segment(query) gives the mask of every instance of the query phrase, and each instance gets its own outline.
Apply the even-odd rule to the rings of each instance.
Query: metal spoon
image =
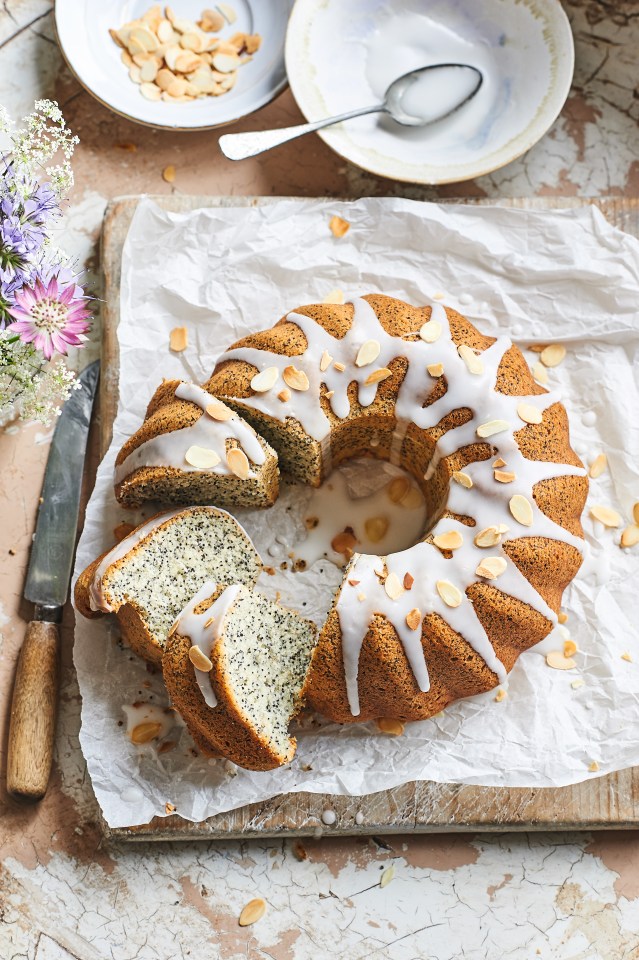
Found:
[[[465,64],[445,63],[426,66],[409,72],[395,80],[387,89],[384,100],[381,104],[361,108],[344,114],[309,123],[272,130],[223,135],[219,140],[220,147],[225,156],[232,160],[239,160],[254,156],[303,135],[352,118],[377,112],[387,113],[398,123],[408,126],[424,126],[441,119],[453,113],[475,96],[483,81],[483,75],[478,68]],[[415,82],[429,71],[455,71],[457,78],[462,70],[473,82],[466,94],[451,107],[450,105],[426,118],[409,113],[401,106],[405,95]]]

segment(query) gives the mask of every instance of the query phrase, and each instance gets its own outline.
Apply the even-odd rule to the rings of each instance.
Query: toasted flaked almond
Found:
[[[392,503],[399,503],[408,492],[411,486],[410,480],[404,476],[398,476],[392,479],[387,487],[387,494]]]
[[[583,686],[584,686],[585,682],[583,679],[579,678],[574,680],[570,683],[572,689],[578,689]]]
[[[540,354],[540,359],[543,365],[550,368],[558,366],[563,360],[566,354],[566,350],[564,346],[560,344],[551,344],[543,348]]]
[[[597,761],[593,761],[589,764],[588,768],[589,772],[598,772],[600,768],[598,763]]]
[[[170,71],[175,71],[177,58],[183,54],[183,49],[176,43],[168,46],[164,52],[164,58],[167,66]]]
[[[480,438],[486,438],[499,433],[509,430],[510,424],[506,421],[497,419],[486,422],[477,427],[476,432]]]
[[[142,82],[153,82],[156,78],[158,71],[158,66],[153,60],[149,59],[140,67],[140,75]]]
[[[366,534],[370,541],[374,543],[380,542],[383,538],[388,530],[389,522],[387,518],[378,516],[378,517],[369,518],[365,523],[365,528]]]
[[[212,626],[215,621],[215,617],[211,615],[210,619],[209,617],[204,624],[204,628],[207,629],[211,626]]]
[[[333,397],[335,392],[334,390],[329,390],[331,391],[326,391],[323,396],[327,399],[329,399]]]
[[[497,526],[490,526],[480,531],[475,535],[474,542],[476,546],[484,548],[497,545],[501,539],[501,532]]]
[[[142,744],[147,743],[158,737],[162,730],[162,723],[147,721],[137,725],[130,731],[130,740],[135,744]]]
[[[174,40],[176,35],[170,22],[168,19],[162,19],[158,24],[156,30],[156,34],[161,44],[170,43]]]
[[[437,363],[429,364],[427,367],[427,371],[429,375],[435,378],[438,378],[442,376],[444,372],[444,367],[443,363],[439,362]]]
[[[565,670],[574,669],[577,665],[574,659],[564,656],[563,652],[558,650],[550,652],[546,657],[546,661],[547,665],[554,669]]]
[[[229,450],[226,457],[228,467],[234,475],[243,480],[248,478],[250,470],[248,458],[240,448],[236,447]]]
[[[434,544],[440,549],[445,550],[454,550],[463,546],[463,538],[460,532],[456,530],[452,530],[436,535],[433,539]]]
[[[212,662],[204,653],[198,645],[194,645],[190,647],[188,654],[190,660],[194,667],[199,670],[205,672],[209,672],[212,668]]]
[[[458,354],[464,362],[469,372],[475,375],[481,375],[484,371],[484,364],[482,359],[475,352],[471,347],[465,344],[461,344],[458,348]]]
[[[219,400],[215,399],[205,407],[205,411],[208,416],[217,421],[226,421],[234,417],[234,413],[232,410]]]
[[[381,350],[381,344],[376,340],[372,339],[364,342],[361,346],[357,354],[355,361],[356,366],[361,367],[366,366],[375,361],[379,355]]]
[[[209,9],[202,10],[202,20],[206,25],[205,27],[201,21],[200,25],[201,29],[205,30],[205,32],[211,32],[218,33],[225,27],[226,23],[224,18],[217,10]]]
[[[384,588],[387,595],[390,599],[394,600],[398,599],[405,590],[396,573],[392,572],[386,577],[384,584]]]
[[[406,572],[403,579],[403,583],[404,589],[410,591],[414,583],[414,577],[408,572]]]
[[[283,388],[277,395],[279,400],[282,402],[288,402],[291,398],[291,391],[287,388]]]
[[[109,28],[108,32],[112,39],[118,47],[124,48],[125,46],[123,39],[119,36],[118,32],[114,29]]]
[[[639,542],[639,525],[633,524],[629,526],[622,532],[620,544],[622,548],[629,548],[638,544]]]
[[[428,343],[433,343],[440,338],[442,331],[442,325],[437,321],[432,319],[425,322],[421,327],[419,331],[419,335],[422,340]]]
[[[141,25],[132,29],[129,35],[129,49],[132,54],[135,51],[131,50],[131,43],[133,42],[135,46],[139,46],[148,52],[154,52],[158,47],[158,40],[155,34],[147,26]],[[140,52],[136,50],[135,52]]]
[[[502,458],[500,457],[496,459],[492,465],[494,470],[495,469],[502,468],[506,466],[506,461]]]
[[[497,482],[504,483],[509,483],[514,482],[516,478],[516,474],[512,471],[496,470],[494,472],[494,477]]]
[[[168,815],[174,813],[177,808],[174,804],[168,801],[165,804],[165,813]],[[162,752],[167,752],[165,751],[159,751]]]
[[[601,452],[594,460],[591,464],[589,470],[589,474],[590,478],[595,479],[602,475],[607,466],[607,456]]]
[[[378,718],[376,723],[380,731],[396,736],[400,736],[404,731],[404,724],[402,721],[391,718]]]
[[[135,83],[139,85],[142,83],[141,69],[137,64],[132,64],[129,68],[129,78]]]
[[[271,389],[275,384],[279,376],[278,368],[273,366],[265,369],[253,376],[250,385],[253,391],[259,393],[264,393]]]
[[[186,452],[184,456],[185,461],[192,466],[198,469],[211,469],[220,463],[221,459],[217,453],[213,450],[196,445],[192,445]]]
[[[329,292],[323,300],[323,304],[343,304],[345,301],[345,296],[343,290],[335,288]]]
[[[179,42],[183,49],[199,54],[204,50],[208,42],[208,38],[203,36],[200,31],[188,31],[180,36]]]
[[[394,877],[395,873],[395,868],[394,864],[392,864],[384,870],[381,875],[379,886],[383,889],[391,882]]]
[[[333,365],[334,369],[339,372],[344,372],[346,368],[346,366],[343,362],[339,361],[336,361]]]
[[[223,2],[219,2],[216,6],[219,11],[224,17],[231,26],[237,19],[237,14],[234,8],[230,4]]]
[[[169,165],[163,169],[162,173],[162,177],[166,182],[171,183],[175,182],[176,170],[175,165]]]
[[[627,662],[632,662],[632,657],[630,653],[629,652],[625,652],[621,654],[621,659],[622,659]]]
[[[563,649],[563,653],[564,657],[568,658],[573,657],[575,653],[577,653],[578,649],[577,645],[574,640],[568,639],[564,641]]]
[[[174,327],[170,333],[170,350],[174,352],[182,352],[188,347],[188,331],[186,327]]]
[[[379,383],[388,378],[392,375],[392,371],[388,368],[382,367],[370,373],[367,377],[364,382],[365,385],[371,385]]]
[[[639,502],[635,502],[632,509],[633,520],[636,525],[639,525]]]
[[[188,90],[188,85],[187,80],[181,77],[176,77],[176,79],[172,81],[167,90],[166,93],[173,98],[179,98],[185,96]]]
[[[357,541],[353,533],[347,530],[345,530],[337,534],[331,541],[331,547],[337,554],[344,554],[348,556],[352,555]]]
[[[324,350],[320,359],[319,367],[321,372],[324,372],[330,365],[333,359],[326,349]]]
[[[506,690],[500,687],[498,689],[494,698],[495,702],[502,702],[509,696]]]
[[[507,562],[503,557],[495,556],[484,557],[477,567],[475,572],[479,576],[489,579],[494,579],[504,573],[507,567]]]
[[[218,47],[212,59],[212,64],[216,71],[226,74],[229,74],[236,71],[240,65],[240,60],[237,53],[229,53],[219,52],[219,47]]]
[[[421,624],[422,620],[422,614],[419,608],[415,607],[409,611],[409,612],[406,616],[406,623],[409,629],[414,630],[418,629]]]
[[[592,517],[602,523],[606,528],[618,528],[621,524],[621,516],[614,510],[605,506],[599,505],[593,505],[589,510],[591,517]]]
[[[526,403],[520,403],[517,407],[517,413],[520,419],[526,423],[531,424],[540,424],[543,418],[542,411],[532,404]]]
[[[309,380],[307,374],[302,370],[297,368],[291,364],[284,368],[282,375],[285,382],[290,388],[301,392],[308,390],[310,386]]]
[[[547,384],[549,381],[548,374],[546,369],[540,362],[536,362],[532,368],[532,374],[534,379],[539,383],[543,385]]]
[[[464,487],[468,489],[473,488],[473,482],[471,477],[466,473],[462,471],[453,471],[452,475],[452,479],[459,484]]]
[[[362,602],[366,600],[366,595],[364,592],[360,592],[359,594],[358,592],[357,598],[359,602]]]
[[[134,63],[133,59],[126,48],[121,51],[120,57],[122,62],[128,69],[132,67]]]
[[[447,606],[454,608],[459,606],[463,599],[463,595],[459,589],[452,583],[446,580],[438,580],[436,583],[436,588],[438,593]]]
[[[164,67],[159,70],[155,80],[156,85],[166,92],[176,78],[175,74],[168,68]]]
[[[121,522],[114,528],[113,533],[116,540],[118,543],[122,540],[132,532],[136,528],[133,524],[126,522]]]
[[[564,624],[568,621],[568,616],[565,612],[561,611],[558,615],[558,623],[563,625]]]
[[[403,508],[412,510],[421,508],[424,503],[423,496],[416,486],[410,486],[409,490],[406,493],[401,499],[400,503]]]
[[[175,65],[174,69],[180,73],[185,74],[190,74],[197,70],[202,66],[204,62],[199,55],[190,51],[183,51],[180,55],[175,58]]]
[[[533,513],[532,506],[528,500],[522,495],[516,494],[509,500],[509,508],[512,515],[517,522],[525,526],[531,526],[533,522]]]
[[[347,582],[348,582],[348,584],[354,587],[358,585],[362,581],[349,578]]]
[[[259,897],[248,902],[244,907],[241,912],[238,922],[241,927],[252,925],[261,919],[264,915],[266,911],[266,902]]]
[[[347,233],[350,227],[350,223],[337,215],[331,217],[329,223],[329,227],[331,231],[336,238],[341,238]]]

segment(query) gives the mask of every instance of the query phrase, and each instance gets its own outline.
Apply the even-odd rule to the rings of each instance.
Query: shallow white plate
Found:
[[[476,97],[453,115],[425,128],[404,128],[382,113],[361,117],[320,132],[320,136],[340,155],[370,172],[402,181],[427,184],[456,182],[483,175],[514,160],[540,139],[557,117],[569,91],[574,67],[574,48],[569,22],[557,0],[334,0],[297,0],[290,19],[286,42],[286,64],[291,90],[309,122],[381,101],[388,85],[397,77],[418,67],[441,62],[466,62],[481,69],[485,79]]]
[[[139,87],[130,80],[127,70],[120,58],[121,51],[107,31],[139,17],[154,4],[150,0],[56,0],[55,9],[56,28],[62,52],[70,68],[82,85],[102,103],[117,113],[149,126],[186,130],[206,129],[230,123],[256,110],[276,97],[286,86],[283,48],[287,22],[292,0],[230,0],[238,20],[219,33],[221,37],[232,36],[235,32],[260,33],[263,44],[252,61],[239,69],[237,85],[223,96],[202,98],[189,103],[173,104],[147,101],[139,92]],[[173,0],[173,8],[179,16],[199,20],[203,8],[216,6],[207,0]]]

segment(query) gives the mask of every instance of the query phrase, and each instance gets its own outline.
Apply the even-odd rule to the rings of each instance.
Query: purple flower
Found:
[[[39,275],[33,286],[26,286],[14,292],[14,303],[6,311],[15,319],[6,329],[18,334],[23,342],[32,343],[49,361],[56,351],[63,355],[67,354],[70,346],[79,346],[83,342],[84,336],[90,325],[89,318],[90,312],[86,307],[86,299],[73,279],[68,283],[59,273],[44,282]]]

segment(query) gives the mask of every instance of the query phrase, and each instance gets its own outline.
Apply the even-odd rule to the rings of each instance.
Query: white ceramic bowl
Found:
[[[82,85],[98,100],[118,114],[151,127],[185,130],[207,129],[231,123],[267,104],[285,88],[284,39],[292,0],[228,0],[237,14],[237,21],[220,32],[221,37],[231,36],[234,32],[260,33],[263,44],[251,62],[241,67],[235,87],[223,96],[200,98],[190,103],[173,104],[146,100],[132,81],[120,57],[121,51],[107,31],[139,17],[154,4],[151,0],[55,0],[55,23],[61,50],[70,68]],[[208,0],[173,0],[172,7],[180,17],[198,20],[203,9],[216,6]]]
[[[426,184],[457,182],[480,176],[509,163],[536,143],[554,122],[568,94],[574,68],[574,48],[569,22],[557,0],[334,0],[296,0],[289,24],[286,42],[286,64],[291,90],[309,122],[381,101],[388,85],[400,75],[422,66],[444,62],[466,62],[481,69],[485,79],[476,97],[457,112],[429,127],[405,128],[383,114],[361,117],[319,132],[328,145],[349,161],[373,173],[401,181]]]

